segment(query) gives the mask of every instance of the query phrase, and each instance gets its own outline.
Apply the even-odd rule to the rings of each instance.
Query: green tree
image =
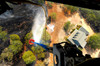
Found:
[[[81,8],[79,9],[80,11],[82,16],[85,18],[87,23],[92,27],[95,32],[100,32],[100,11],[93,10]]]
[[[11,34],[10,37],[10,46],[9,44],[8,48],[6,48],[2,51],[1,56],[1,57],[4,62],[6,58],[7,60],[7,61],[11,62],[13,58],[13,54],[14,55],[21,51],[23,43],[22,45],[22,41],[21,43],[20,38],[17,34]],[[3,30],[2,32],[4,32]],[[5,33],[4,35],[6,35]]]
[[[53,2],[49,2],[48,0],[47,4],[48,8],[52,8],[52,6]]]
[[[100,33],[96,33],[98,34],[95,34],[89,37],[89,38],[87,42],[87,46],[88,44],[91,48],[96,49],[96,48],[100,49]]]
[[[36,60],[36,58],[34,54],[30,51],[26,51],[26,53],[25,51],[22,57],[24,61],[26,64],[30,64]]]
[[[12,52],[8,52],[7,55],[7,59],[8,61],[12,61],[13,57],[13,53]]]
[[[4,62],[4,58],[5,59],[7,54],[5,53],[1,53],[1,57]]]
[[[79,27],[83,27],[81,25],[77,25],[76,29],[79,30],[81,28]]]
[[[9,45],[8,50],[9,48],[9,52],[10,51],[14,54],[18,53],[18,48],[14,45]]]
[[[0,40],[1,38],[4,42],[7,38],[6,35],[7,37],[7,32],[5,31],[1,31],[0,34]]]
[[[3,26],[2,28],[0,25],[0,40],[1,38],[4,42],[7,38],[7,31],[2,31]]]
[[[56,19],[56,13],[54,12],[50,14],[52,20],[55,21]]]
[[[25,42],[28,46],[29,42],[30,38],[31,39],[33,35],[32,36],[32,32],[28,32],[30,33],[27,33],[25,37],[24,36]]]
[[[8,61],[12,61],[13,57],[13,53],[11,52],[7,52],[5,53],[1,53],[1,57],[3,61],[7,58]]]
[[[41,44],[42,43],[48,46],[50,44],[49,40],[50,42],[51,37],[49,33],[47,32],[45,28],[44,28],[41,40]]]
[[[68,10],[72,12],[70,13],[73,14],[73,13],[78,11],[79,10],[78,7],[73,6],[69,5],[64,5],[65,9],[65,11],[64,9],[65,13],[69,11]],[[67,11],[66,9],[67,8]]]
[[[69,22],[71,21],[69,21],[64,24],[64,28],[65,32],[69,32],[73,27],[74,25]]]
[[[43,4],[44,2],[44,0],[38,0],[39,5],[40,4]]]
[[[11,34],[10,36],[10,40],[20,40],[20,37],[16,34]]]
[[[21,51],[23,44],[20,40],[20,37],[16,34],[11,34],[10,37],[10,44],[12,45],[9,45],[8,50],[14,54],[14,55]]]
[[[36,55],[37,55],[38,59],[45,58],[45,52],[44,51],[45,49],[40,46],[34,47],[34,46],[31,48]]]
[[[20,50],[21,52],[22,46],[23,45],[21,41],[17,40],[16,41],[12,41],[14,42],[10,45],[9,45],[8,49],[13,53],[15,54],[19,52]]]

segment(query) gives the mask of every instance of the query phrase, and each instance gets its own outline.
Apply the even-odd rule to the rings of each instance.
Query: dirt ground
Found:
[[[87,31],[91,34],[90,35],[94,34],[93,30],[91,29],[89,25],[87,25],[86,21],[82,18],[80,17],[79,13],[76,13],[70,17],[66,17],[64,14],[63,10],[62,10],[61,6],[63,6],[63,4],[59,4],[53,3],[52,6],[53,6],[50,10],[48,7],[48,15],[49,17],[51,13],[54,12],[55,12],[57,16],[56,15],[56,20],[53,22],[50,23],[52,24],[56,27],[54,27],[54,30],[51,34],[50,32],[51,38],[51,42],[50,47],[53,47],[53,44],[56,43],[64,41],[64,38],[66,35],[63,29],[64,24],[68,21],[69,21],[73,24],[77,25],[78,24],[82,25],[86,30],[89,30]],[[53,54],[50,53],[50,58],[49,56],[50,61],[48,66],[53,66]],[[84,49],[83,48],[83,53],[85,54],[88,52]],[[47,5],[47,2],[46,3]]]
[[[62,41],[64,38],[63,38],[65,36],[65,32],[62,29],[65,22],[67,21],[67,17],[64,15],[64,13],[60,7],[60,4],[53,3],[52,5],[53,5],[52,9],[48,9],[48,15],[50,15],[52,12],[56,12],[56,14],[57,16],[56,16],[56,19],[55,22],[53,22],[54,24],[56,26],[54,27],[54,31],[51,33],[51,44],[50,45],[52,48],[54,43],[58,43],[59,42],[59,38],[62,37]],[[53,54],[50,54],[50,57],[49,57],[50,58],[49,66],[53,66]],[[62,36],[63,36],[63,37]]]

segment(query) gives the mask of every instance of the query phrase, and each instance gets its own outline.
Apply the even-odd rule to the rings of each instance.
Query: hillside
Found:
[[[51,17],[51,23],[50,21],[49,25],[54,26],[53,31],[54,32],[49,32],[51,36],[51,41],[50,46],[53,46],[54,43],[58,43],[63,41],[67,41],[65,39],[66,36],[68,36],[68,33],[65,32],[63,28],[65,23],[69,21],[72,22],[70,23],[74,25],[74,27],[71,27],[71,29],[75,28],[77,25],[81,25],[82,26],[89,32],[89,36],[88,37],[93,35],[95,32],[94,31],[96,30],[92,30],[92,28],[91,24],[88,23],[86,19],[88,17],[84,17],[80,10],[77,11],[76,9],[76,11],[71,13],[71,10],[68,10],[67,6],[66,8],[67,4],[66,6],[63,4],[56,3],[50,2],[46,2],[46,3],[48,10],[48,16]],[[49,66],[52,66],[53,62],[53,56],[51,53],[49,59],[50,59]],[[83,51],[83,55],[84,54],[88,53],[86,49],[85,48],[81,51]],[[53,13],[55,13],[55,15],[52,15],[55,16],[56,15],[56,18],[53,18],[56,20],[53,20],[52,16],[51,15]],[[99,54],[96,55],[92,55],[92,57],[97,57],[98,55]],[[75,7],[71,7],[70,5],[69,9],[74,8]],[[95,51],[89,51],[92,52],[95,54]],[[48,31],[51,29],[49,28],[46,30]],[[97,52],[99,53],[99,51]]]

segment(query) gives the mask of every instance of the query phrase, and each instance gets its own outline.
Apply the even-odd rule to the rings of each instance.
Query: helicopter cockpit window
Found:
[[[24,66],[28,65],[43,66],[53,66],[54,64],[53,56],[54,58],[56,55],[53,55],[53,50],[52,48],[55,43],[68,42],[68,43],[76,46],[83,54],[85,57],[85,54],[89,54],[94,58],[99,58],[100,56],[100,10],[94,10],[86,8],[83,8],[79,6],[75,6],[66,4],[59,3],[50,1],[38,0],[0,0],[0,66],[6,65],[15,66]],[[56,60],[55,62],[57,65],[61,62],[56,62],[60,59],[59,58],[57,54]],[[62,43],[63,49],[66,43]],[[58,45],[57,49],[59,47]],[[73,62],[74,64],[74,59]]]

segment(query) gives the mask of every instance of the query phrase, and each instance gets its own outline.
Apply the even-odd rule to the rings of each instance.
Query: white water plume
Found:
[[[34,41],[39,43],[41,39],[43,31],[44,28],[46,23],[46,19],[44,10],[40,7],[37,11],[34,21],[34,23],[32,27],[33,39],[36,40]]]

